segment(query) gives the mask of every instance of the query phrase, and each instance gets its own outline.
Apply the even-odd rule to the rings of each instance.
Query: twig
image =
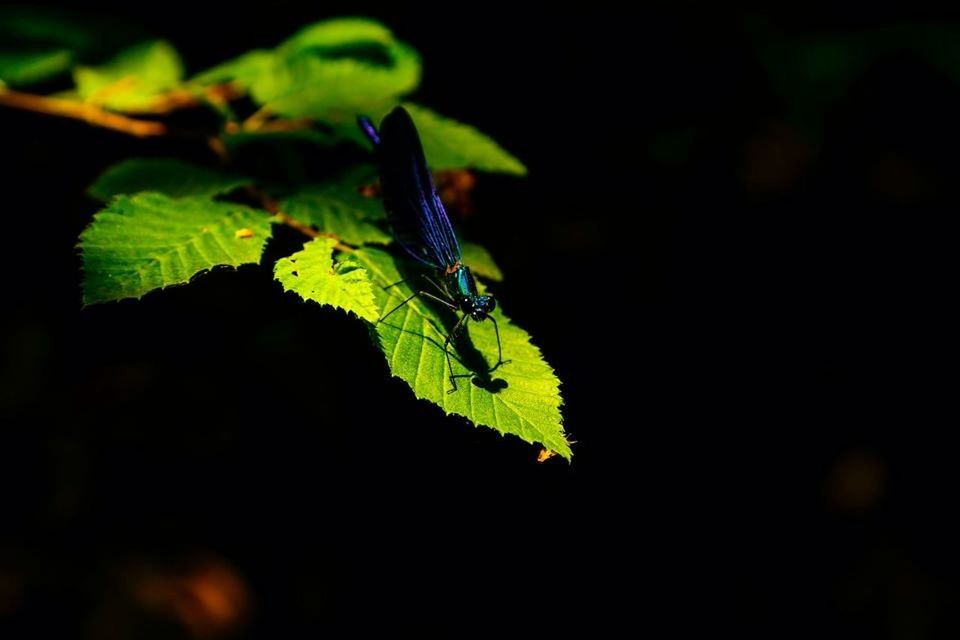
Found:
[[[162,122],[136,119],[108,111],[93,104],[14,91],[0,87],[0,105],[24,110],[80,120],[92,125],[117,131],[142,138],[167,135],[172,131]],[[284,224],[312,238],[324,237],[336,239],[337,243],[335,249],[350,253],[356,249],[342,241],[338,235],[319,231],[279,210],[278,202],[266,193],[252,186],[247,191],[260,202],[264,209],[273,214]],[[184,92],[170,92],[164,105],[164,111],[197,104],[196,98]],[[207,138],[208,145],[223,160],[227,159],[226,149],[221,138]],[[208,96],[214,99],[228,98],[232,91],[226,86],[215,91],[208,91]],[[301,127],[307,124],[307,120],[289,120],[291,127]]]
[[[310,129],[313,125],[313,120],[309,118],[298,118],[294,119],[276,119],[270,120],[259,125],[255,130],[261,133],[290,132],[301,131]]]
[[[335,248],[340,251],[345,252],[354,252],[355,248],[343,242],[337,234],[321,232],[281,211],[276,200],[266,193],[254,186],[247,186],[246,191],[259,201],[264,209],[277,217],[280,222],[298,231],[311,238],[331,238],[337,241]]]
[[[247,118],[242,124],[242,128],[247,131],[255,131],[258,129],[272,117],[272,112],[264,106],[259,109]]]
[[[4,89],[0,89],[0,105],[30,111],[74,119],[86,122],[91,125],[114,130],[141,138],[166,135],[170,132],[164,123],[153,121],[136,119],[107,111],[97,106],[72,100],[42,96]]]
[[[285,132],[300,131],[310,129],[314,123],[313,118],[278,118],[266,107],[262,107],[238,125],[234,123],[234,132],[238,131],[264,133]]]
[[[331,234],[323,234],[310,226],[295,219],[283,212],[279,211],[273,211],[272,213],[284,224],[299,231],[305,235],[312,238],[325,237],[329,237]]]
[[[84,121],[91,125],[110,129],[138,137],[148,137],[166,135],[171,133],[167,125],[161,122],[140,119],[115,113],[91,103],[26,93],[0,87],[0,105],[41,113]],[[243,90],[231,84],[222,84],[204,88],[202,95],[182,89],[175,89],[157,97],[140,114],[145,115],[164,115],[180,109],[196,107],[204,104],[205,100],[216,105],[222,105],[243,95]]]
[[[196,93],[182,89],[175,89],[161,95],[152,100],[146,113],[155,114],[165,114],[180,109],[201,106],[206,102],[218,105],[226,104],[235,99],[244,95],[243,91],[235,85],[229,84],[221,84],[203,88],[201,96]]]

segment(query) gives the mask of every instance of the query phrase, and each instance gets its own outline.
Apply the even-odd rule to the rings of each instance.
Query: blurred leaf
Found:
[[[98,41],[102,36],[103,28],[89,20],[78,16],[63,14],[39,8],[38,7],[0,7],[0,41],[6,46],[21,46],[26,45],[58,49],[63,48],[76,51],[85,51],[96,47]]]
[[[488,251],[482,246],[472,243],[461,243],[463,263],[467,265],[475,275],[499,282],[503,280],[503,276],[502,272]]]
[[[157,193],[146,192],[131,196],[119,196],[107,207],[96,214],[92,223],[81,235],[79,247],[82,253],[84,276],[84,304],[91,304],[127,298],[139,298],[151,290],[187,282],[197,274],[219,265],[235,266],[258,263],[264,246],[270,237],[271,216],[265,212],[236,204],[217,202],[203,198],[174,199]]]
[[[253,97],[273,112],[288,117],[308,116],[331,121],[344,121],[352,124],[356,113],[381,109],[398,97],[414,90],[419,83],[421,70],[419,57],[413,49],[389,36],[389,32],[376,23],[352,19],[331,21],[310,26],[280,46],[271,72],[259,76],[251,87]]]
[[[960,29],[936,24],[916,28],[912,33],[912,39],[916,48],[932,66],[939,69],[956,82],[960,81]]]
[[[203,85],[218,84],[228,82],[234,82],[244,88],[249,88],[258,76],[269,73],[275,63],[275,52],[267,50],[253,50],[234,59],[220,64],[193,77],[190,81]]]
[[[274,270],[275,278],[289,291],[293,291],[304,299],[341,309],[374,323],[379,316],[379,310],[375,302],[373,288],[368,272],[359,266],[353,258],[348,255],[343,256],[334,264],[333,253],[337,243],[336,239],[320,237],[313,240],[305,245],[303,250],[276,262]]]
[[[344,18],[320,22],[306,27],[272,51],[254,51],[202,73],[193,79],[200,84],[231,81],[249,89],[254,100],[276,114],[293,118],[308,117],[352,124],[357,112],[379,112],[402,95],[411,92],[419,84],[421,68],[418,54],[409,46],[395,39],[388,29],[375,21],[359,18]]]
[[[492,374],[494,380],[483,382],[480,374],[475,381],[462,379],[456,392],[448,393],[450,382],[443,346],[446,336],[440,328],[445,326],[444,319],[436,309],[419,298],[415,298],[374,327],[391,372],[408,383],[417,397],[437,404],[448,414],[462,415],[477,425],[485,425],[505,434],[513,434],[530,443],[539,443],[568,459],[573,455],[561,425],[559,381],[526,332],[512,324],[499,307],[492,314],[498,322],[504,358],[510,360]],[[406,284],[383,289],[404,279],[391,254],[373,247],[364,247],[351,254],[371,275],[378,307],[387,312],[412,293]],[[488,365],[496,362],[497,342],[492,321],[469,322],[467,330],[471,343]],[[455,350],[454,370],[457,374],[469,372],[462,363],[464,350],[462,338],[461,347]]]
[[[72,53],[65,49],[34,52],[8,52],[0,51],[0,81],[7,85],[14,86],[26,85],[51,79],[67,71],[73,63]]]
[[[305,27],[281,45],[281,50],[286,53],[312,50],[325,57],[332,58],[339,56],[346,57],[356,57],[356,51],[362,47],[376,44],[388,46],[396,41],[387,27],[371,19],[355,17],[328,20],[315,23]]]
[[[392,237],[375,224],[385,218],[382,199],[366,197],[358,192],[359,182],[342,178],[340,180],[307,186],[281,201],[280,207],[283,212],[324,232],[335,234],[345,242],[355,245],[370,243],[388,244]]]
[[[290,118],[309,117],[326,123],[334,130],[331,135],[309,129],[285,133],[288,137],[329,146],[340,139],[368,145],[354,122],[359,113],[379,121],[404,96],[418,87],[421,73],[420,59],[416,51],[396,39],[386,27],[373,21],[356,17],[320,22],[305,28],[272,51],[254,51],[199,74],[193,81],[203,84],[232,81],[250,90],[253,99],[274,114]],[[429,163],[434,170],[470,168],[517,175],[527,174],[524,165],[490,138],[472,127],[441,116],[421,106],[406,104],[418,127]],[[230,134],[231,145],[256,140],[260,134],[255,131]]]
[[[501,147],[489,137],[470,126],[439,115],[421,106],[407,103],[403,105],[411,115],[417,127],[428,163],[432,170],[472,168],[490,172],[504,173],[522,176],[527,173],[526,167],[515,157]]]
[[[121,52],[109,62],[99,67],[79,67],[73,72],[79,96],[89,102],[119,111],[136,112],[149,112],[159,96],[178,87],[183,76],[183,68],[180,58],[173,46],[164,41],[151,41],[136,45]]]
[[[774,91],[783,98],[790,115],[800,124],[819,128],[826,111],[843,98],[856,78],[862,75],[872,63],[891,53],[912,52],[949,75],[956,81],[960,80],[960,30],[939,25],[903,25],[851,33],[823,33],[800,36],[786,36],[764,23],[754,22],[749,25],[762,62],[766,66]]]
[[[132,158],[114,165],[103,172],[89,189],[90,195],[102,201],[107,201],[114,196],[121,194],[132,194],[144,191],[158,192],[173,197],[207,196],[211,197],[222,194],[251,183],[251,179],[240,176],[226,174],[206,167],[174,159],[154,158]]]

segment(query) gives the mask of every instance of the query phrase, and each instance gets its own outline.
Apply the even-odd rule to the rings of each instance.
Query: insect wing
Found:
[[[382,191],[389,222],[398,241],[415,258],[437,268],[447,268],[460,261],[461,251],[448,216],[437,193],[426,162],[419,136],[411,117],[402,107],[397,107],[382,121],[377,149]]]

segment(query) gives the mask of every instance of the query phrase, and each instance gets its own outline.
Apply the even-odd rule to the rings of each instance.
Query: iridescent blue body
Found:
[[[460,310],[475,320],[484,320],[497,304],[492,295],[482,295],[478,293],[475,281],[468,267],[458,263],[444,273],[441,283],[445,291],[455,302]]]
[[[401,107],[397,107],[382,120],[379,131],[367,117],[358,117],[359,126],[375,146],[385,210],[395,238],[413,258],[434,270],[439,282],[427,279],[437,291],[417,291],[382,317],[381,321],[416,296],[424,295],[463,313],[444,345],[454,390],[456,386],[454,375],[447,346],[467,319],[481,321],[489,318],[493,320],[498,342],[498,361],[491,371],[503,363],[496,320],[490,315],[497,305],[493,296],[480,294],[469,268],[462,263],[461,251],[451,224],[433,182],[416,128],[409,114]]]

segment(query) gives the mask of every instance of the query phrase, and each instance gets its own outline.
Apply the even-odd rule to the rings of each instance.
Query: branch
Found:
[[[234,125],[236,131],[258,132],[266,133],[300,131],[310,129],[314,123],[313,118],[278,118],[266,107],[262,107],[238,125]]]
[[[253,186],[247,186],[246,191],[259,201],[264,209],[278,218],[281,223],[298,231],[311,238],[327,237],[337,240],[336,249],[345,252],[353,252],[355,248],[347,244],[343,243],[339,236],[336,234],[319,231],[279,210],[279,205],[276,200],[266,193]]]
[[[0,105],[25,110],[84,121],[91,125],[114,130],[141,138],[165,135],[172,133],[165,123],[139,119],[111,112],[93,104],[72,100],[19,92],[0,87]],[[214,105],[222,105],[243,95],[243,91],[234,85],[224,84],[203,88],[203,96],[181,89],[175,89],[157,97],[143,113],[153,115],[167,114],[180,109],[196,107],[204,104],[205,100]]]
[[[156,97],[151,103],[149,109],[144,113],[157,114],[166,114],[180,109],[200,106],[206,104],[223,105],[246,94],[238,87],[231,84],[221,84],[202,88],[202,97],[196,93],[182,89],[175,89]]]
[[[31,94],[0,88],[0,105],[34,112],[80,120],[92,125],[117,131],[142,138],[167,135],[171,133],[167,125],[161,122],[137,119],[111,112],[94,105],[77,101]],[[250,186],[247,190],[260,202],[264,209],[273,214],[284,224],[312,238],[327,237],[337,240],[336,249],[347,252],[354,251],[353,247],[342,242],[336,234],[321,232],[279,210],[278,202],[267,194]],[[193,96],[184,93],[170,92],[161,112],[198,104]],[[206,139],[212,150],[222,158],[226,158],[226,150],[221,139],[214,137]],[[309,125],[309,120],[291,120],[286,123],[291,129]],[[230,97],[230,90],[224,89],[221,93],[209,92],[207,96],[214,99]],[[282,124],[278,121],[272,124]]]
[[[168,128],[164,123],[146,120],[140,120],[107,111],[97,106],[72,100],[42,96],[14,91],[7,89],[0,89],[0,105],[30,111],[79,120],[94,126],[110,129],[138,137],[143,138],[168,134]]]

